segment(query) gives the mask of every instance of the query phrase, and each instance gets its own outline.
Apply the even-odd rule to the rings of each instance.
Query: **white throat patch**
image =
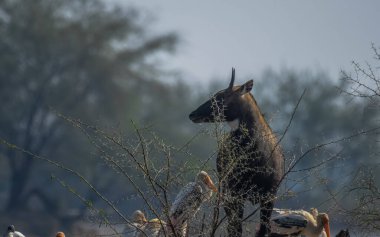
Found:
[[[227,122],[232,131],[234,131],[238,129],[239,127],[240,122],[239,119],[235,119],[235,120],[228,122]]]

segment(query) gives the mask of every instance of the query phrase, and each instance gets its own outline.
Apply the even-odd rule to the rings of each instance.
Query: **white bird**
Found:
[[[132,215],[132,221],[134,224],[135,225],[142,225],[147,222],[147,220],[144,213],[140,210],[136,210]]]
[[[319,213],[317,209],[318,208],[310,208],[310,212],[314,218],[316,220]],[[320,236],[321,237],[327,237],[326,231],[324,230],[323,230]]]
[[[132,236],[135,237],[141,236],[140,235],[140,233],[143,237],[143,233],[141,233],[142,226],[147,222],[147,220],[143,212],[139,210],[136,210],[132,215],[132,227],[135,229]]]
[[[163,221],[157,218],[156,218],[149,220],[142,228],[147,236],[150,237],[167,236],[167,234],[166,235],[163,233],[167,233],[167,226],[166,222]]]
[[[318,214],[318,212],[312,210],[312,214],[306,211],[302,210],[293,210],[277,209],[273,209],[273,216],[271,219],[271,230],[272,236],[296,236],[303,235],[307,237],[319,237],[325,231],[327,237],[330,237],[329,219],[327,213],[322,213]]]
[[[164,228],[166,228],[166,223],[163,221],[157,218],[152,219],[148,221],[145,216],[143,212],[139,210],[137,210],[133,213],[132,217],[133,225],[136,228],[134,232],[133,237],[155,237],[159,236],[164,233],[163,227]]]
[[[180,236],[185,236],[187,229],[187,221],[194,216],[198,211],[202,203],[210,199],[212,195],[212,192],[217,192],[217,189],[214,184],[209,175],[205,171],[201,171],[197,176],[195,182],[191,182],[186,185],[181,189],[171,207],[169,213],[171,223]]]
[[[26,236],[21,233],[17,231],[15,231],[15,229],[14,225],[10,225],[9,227],[8,225],[7,231],[4,235],[4,237],[24,237]]]

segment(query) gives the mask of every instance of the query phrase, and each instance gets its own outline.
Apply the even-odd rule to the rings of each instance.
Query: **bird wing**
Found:
[[[303,215],[299,213],[285,212],[283,212],[278,215],[271,218],[271,231],[274,233],[291,235],[298,234],[306,227],[308,222],[307,218]]]
[[[273,209],[272,213],[277,215],[286,214],[292,211],[288,209],[283,209],[273,208]]]
[[[146,232],[145,231],[145,224],[135,223],[133,223],[127,227],[132,228],[133,228],[133,232],[132,236],[135,237],[143,237],[145,236],[143,232],[142,231]]]
[[[163,233],[167,231],[165,230],[164,232],[163,228],[166,228],[166,222],[163,221],[157,218],[153,218],[155,219],[152,219],[146,224],[145,231],[146,232],[148,236],[155,237],[159,236],[159,235],[162,231]]]
[[[181,190],[177,196],[171,207],[170,212],[170,217],[172,217],[176,219],[177,220],[181,219],[183,221],[195,215],[199,208],[202,202],[202,189],[199,185],[194,182],[192,182],[188,184],[183,188]]]
[[[311,215],[311,214],[304,210],[297,210],[283,209],[273,208],[273,210],[272,214],[275,215],[292,214],[297,214],[304,215],[308,214]]]
[[[15,231],[13,234],[14,237],[24,237],[26,236],[21,233],[22,232]]]

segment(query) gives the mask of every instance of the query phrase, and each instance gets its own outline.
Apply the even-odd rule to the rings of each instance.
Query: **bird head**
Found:
[[[62,232],[57,232],[56,237],[65,237],[65,234]]]
[[[319,220],[317,221],[321,221],[321,224],[322,222],[324,228],[327,235],[327,237],[330,237],[331,236],[330,232],[329,219],[328,215],[325,213],[320,213],[322,214],[318,214],[318,218]]]
[[[318,208],[310,208],[310,212],[312,216],[316,219],[319,213],[317,209]]]
[[[144,213],[142,211],[138,210],[136,210],[132,215],[132,220],[134,223],[143,224],[147,222],[147,218],[146,220]]]
[[[12,232],[10,233],[15,232],[15,228],[14,225],[9,225],[7,229],[8,233],[10,232]]]
[[[210,177],[207,173],[208,172],[202,171],[199,173],[198,173],[197,177],[197,181],[200,182],[201,182],[207,186],[205,187],[207,187],[212,190],[212,191],[217,192],[217,189]]]

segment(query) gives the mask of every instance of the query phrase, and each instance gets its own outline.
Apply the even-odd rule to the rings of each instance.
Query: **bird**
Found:
[[[65,234],[62,232],[57,232],[56,235],[56,237],[65,237]]]
[[[147,220],[144,213],[140,210],[136,210],[132,215],[132,222],[137,225],[142,225],[147,222]]]
[[[137,210],[133,213],[132,218],[133,226],[136,228],[134,232],[133,237],[155,237],[159,236],[164,233],[163,227],[164,228],[166,228],[166,222],[163,221],[157,218],[152,219],[148,221],[145,216],[145,215],[142,211],[138,210]]]
[[[198,212],[202,203],[209,200],[211,197],[213,192],[217,192],[217,189],[209,175],[204,171],[200,171],[196,177],[195,182],[191,182],[185,185],[180,191],[177,195],[170,209],[169,214],[170,221],[179,236],[186,236],[188,221],[191,218]]]
[[[295,210],[277,209],[273,209],[275,215],[271,219],[271,227],[272,237],[289,236],[296,236],[303,235],[307,237],[319,237],[325,230],[326,237],[330,237],[329,216],[325,213],[318,213],[316,209],[311,211],[311,213],[304,210]]]
[[[315,220],[316,220],[319,213],[317,208],[310,208],[310,215],[311,213]],[[321,237],[326,237],[327,235],[325,230],[323,230],[320,236]]]
[[[167,223],[157,218],[155,218],[150,220],[143,226],[143,229],[147,236],[152,237],[165,236],[164,232],[165,233],[167,233]]]
[[[135,227],[135,230],[133,234],[133,237],[137,237],[140,236],[140,233],[143,237],[143,233],[141,233],[141,229],[143,225],[147,222],[147,220],[144,214],[141,210],[136,210],[132,215],[132,227]]]
[[[9,225],[5,234],[4,233],[4,237],[24,237],[26,236],[21,233],[15,230],[15,229],[14,225]]]

